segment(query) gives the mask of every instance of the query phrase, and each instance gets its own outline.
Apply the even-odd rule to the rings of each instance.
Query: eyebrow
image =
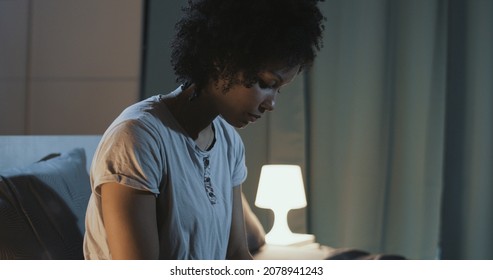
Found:
[[[279,80],[280,84],[283,84],[284,82],[284,81],[280,74],[277,73],[272,71],[266,71],[269,73],[273,75]]]

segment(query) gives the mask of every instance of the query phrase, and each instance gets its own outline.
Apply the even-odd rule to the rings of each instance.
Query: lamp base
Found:
[[[311,234],[306,234],[292,233],[280,235],[275,235],[268,233],[266,236],[266,243],[271,245],[294,246],[299,246],[314,243],[315,239],[315,236]]]

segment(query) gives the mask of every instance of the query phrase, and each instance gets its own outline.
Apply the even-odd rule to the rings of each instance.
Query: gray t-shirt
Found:
[[[244,145],[235,129],[219,116],[214,120],[215,140],[214,146],[209,151],[202,151],[180,126],[162,101],[162,95],[157,95],[128,107],[110,126],[103,136],[94,156],[90,172],[92,191],[86,215],[86,232],[84,240],[84,254],[86,259],[111,259],[102,218],[100,188],[103,183],[115,182],[129,187],[154,193],[156,197],[160,253],[160,259],[225,259],[230,231],[232,212],[232,197],[233,187],[242,184],[247,174],[245,163]]]

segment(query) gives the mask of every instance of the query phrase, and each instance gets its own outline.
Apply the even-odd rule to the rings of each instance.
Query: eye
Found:
[[[269,85],[264,81],[261,79],[259,79],[258,82],[260,88],[265,89],[270,88],[270,85]]]
[[[258,82],[260,88],[265,89],[275,89],[277,86],[277,82],[274,82],[276,81],[270,83],[263,81],[265,80],[259,79]]]

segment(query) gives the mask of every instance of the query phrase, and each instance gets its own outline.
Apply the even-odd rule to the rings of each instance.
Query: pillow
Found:
[[[83,149],[79,148],[55,157],[51,156],[25,167],[0,171],[0,223],[2,227],[0,234],[0,259],[83,259],[82,247],[85,213],[91,191],[88,173],[87,175],[85,153]]]

